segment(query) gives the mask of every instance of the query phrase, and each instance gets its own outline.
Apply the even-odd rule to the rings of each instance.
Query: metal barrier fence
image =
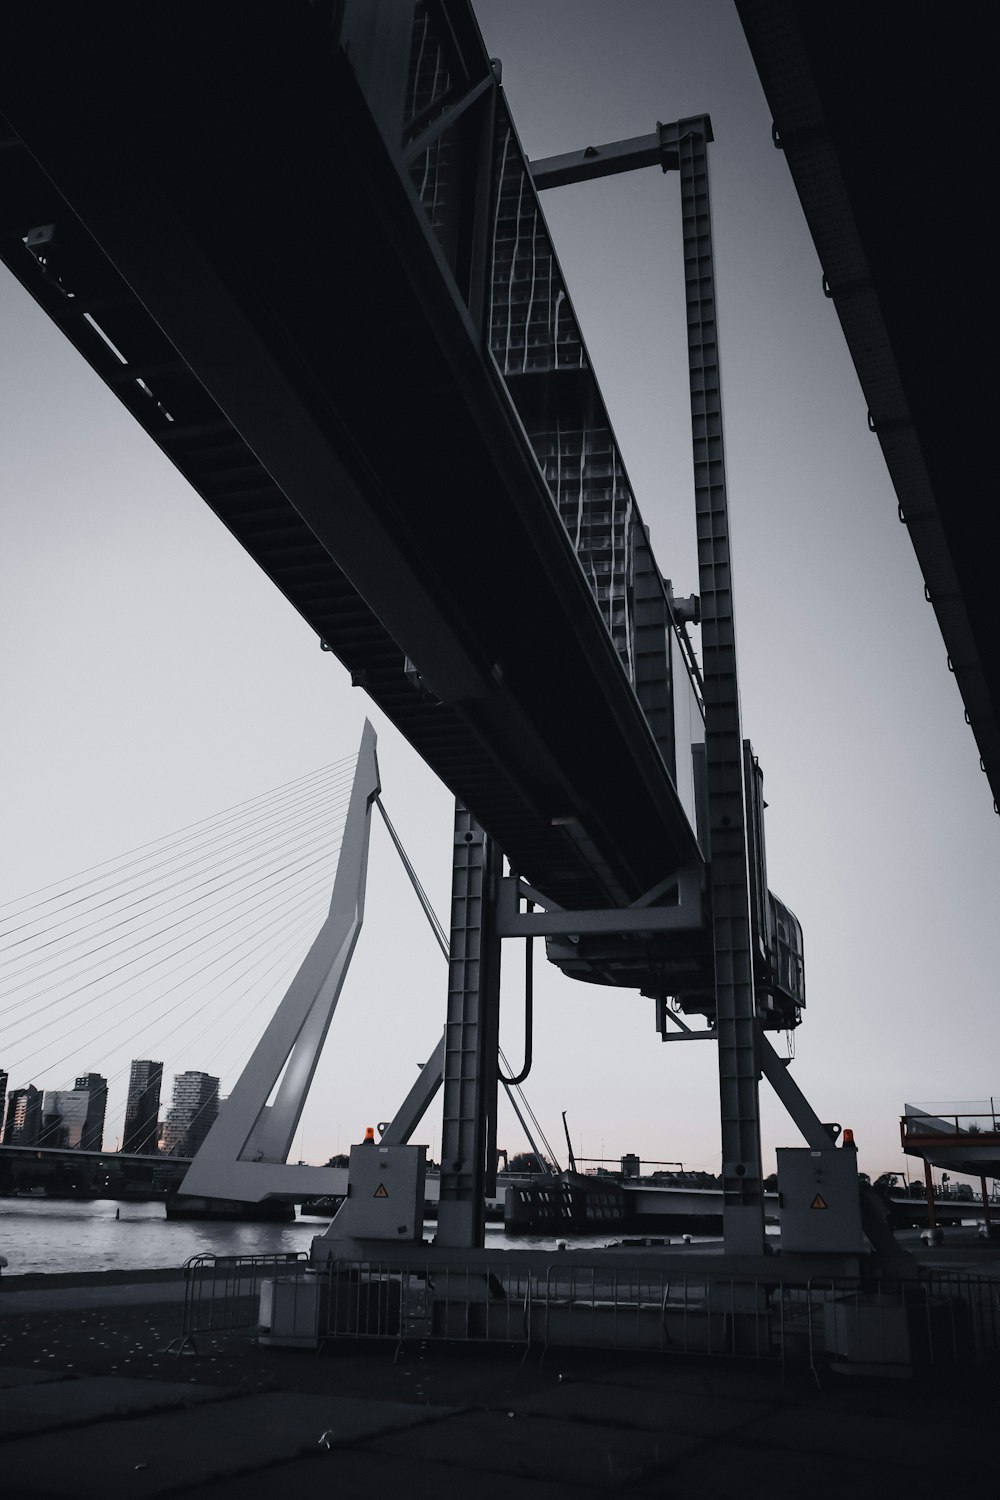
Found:
[[[573,1265],[562,1256],[541,1269],[507,1256],[446,1265],[438,1260],[332,1261],[320,1267],[302,1256],[202,1257],[187,1261],[183,1327],[175,1351],[197,1350],[198,1338],[253,1337],[266,1344],[317,1348],[335,1339],[420,1340],[499,1342],[532,1348],[567,1347],[765,1359],[888,1373],[965,1368],[1000,1357],[1000,1281],[957,1273],[929,1272],[917,1280],[868,1284],[828,1278],[800,1282],[683,1272],[681,1267]]]
[[[192,1256],[183,1264],[184,1292],[181,1333],[167,1348],[173,1353],[197,1352],[197,1338],[233,1335],[256,1335],[260,1327],[261,1301],[266,1286],[308,1268],[308,1252],[276,1255],[224,1257],[209,1253]]]

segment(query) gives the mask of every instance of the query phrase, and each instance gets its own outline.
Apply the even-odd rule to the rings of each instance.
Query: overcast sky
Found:
[[[997,1092],[999,928],[995,913],[1000,825],[877,444],[819,267],[734,9],[728,0],[482,0],[476,7],[530,157],[652,131],[656,123],[707,111],[715,128],[711,167],[744,726],[765,769],[769,882],[805,926],[808,1011],[796,1038],[795,1075],[821,1117],[854,1127],[864,1170],[901,1169],[897,1123],[904,1101],[982,1100]],[[5,272],[0,279],[0,469],[4,734],[0,743],[4,901],[18,897],[354,752],[366,712],[377,726],[385,802],[440,913],[447,912],[452,800],[70,347]],[[651,171],[546,194],[551,231],[661,568],[681,594],[697,591],[676,180]],[[657,1040],[651,1000],[566,981],[539,960],[535,1065],[526,1091],[555,1145],[566,1109],[579,1155],[640,1155],[718,1170],[716,1057],[711,1044],[670,1048]],[[382,830],[374,828],[366,924],[296,1151],[319,1162],[392,1113],[444,1023],[445,967]],[[0,1028],[0,1059],[14,1086],[65,1087],[79,1071],[100,1070],[112,1079],[108,1145],[119,1132],[128,1062],[144,1049],[82,1039],[72,1064],[53,1035],[52,1052],[23,1068]],[[797,1133],[762,1084],[766,1169]],[[176,1071],[206,1066],[207,1043],[194,1032],[164,1057],[166,1086]],[[518,957],[501,1030],[511,1060],[521,1053]],[[212,1065],[228,1092],[248,1041],[237,1030]],[[519,1129],[505,1112],[500,1142],[519,1150]],[[441,1134],[435,1113],[421,1136],[434,1148]]]

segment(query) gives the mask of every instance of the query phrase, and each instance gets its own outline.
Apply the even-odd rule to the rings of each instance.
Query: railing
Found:
[[[183,1264],[184,1292],[181,1333],[168,1347],[168,1351],[176,1354],[197,1353],[197,1338],[256,1334],[260,1326],[261,1299],[265,1285],[289,1275],[293,1277],[308,1268],[307,1251],[280,1255],[224,1257],[208,1253],[192,1256]]]
[[[495,1263],[399,1266],[389,1262],[332,1262],[324,1269],[319,1324],[319,1341],[340,1338],[438,1339],[463,1342],[532,1343],[533,1277],[527,1268],[504,1264],[502,1259]]]
[[[918,1280],[865,1284],[851,1278],[786,1282],[779,1279],[684,1273],[682,1267],[578,1265],[561,1255],[547,1265],[529,1265],[502,1254],[495,1258],[448,1264],[420,1259],[336,1261],[317,1267],[301,1256],[195,1257],[183,1268],[187,1281],[181,1334],[171,1347],[176,1353],[199,1352],[199,1342],[251,1337],[267,1344],[316,1348],[335,1340],[494,1342],[531,1348],[570,1347],[681,1355],[750,1358],[807,1365],[815,1374],[832,1365],[874,1373],[945,1372],[997,1360],[1000,1355],[1000,1281],[957,1273],[928,1272]]]
[[[900,1119],[901,1134],[904,1140],[915,1137],[938,1136],[950,1137],[954,1135],[964,1137],[980,1135],[988,1136],[1000,1134],[1000,1116],[994,1100],[967,1102],[959,1104],[940,1104],[908,1106]]]

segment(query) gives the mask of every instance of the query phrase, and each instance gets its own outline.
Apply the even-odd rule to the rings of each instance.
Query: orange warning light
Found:
[[[375,1141],[375,1132],[373,1127],[369,1126],[365,1129],[364,1139],[362,1144],[370,1144],[374,1145]]]
[[[849,1149],[856,1149],[853,1130],[850,1128],[845,1128],[843,1132],[842,1147]]]

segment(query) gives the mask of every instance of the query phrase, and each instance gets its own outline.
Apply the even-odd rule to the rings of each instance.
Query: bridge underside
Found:
[[[0,254],[11,269],[369,695],[499,843],[515,867],[554,900],[570,908],[628,903],[701,854],[510,400],[407,183],[389,156],[349,63],[312,5],[239,3],[202,7],[194,36],[171,11],[131,7],[101,15],[73,6],[53,26],[42,8],[19,7],[0,18]],[[490,75],[477,33],[459,37],[471,78]],[[114,27],[114,46],[102,47],[101,26]]]
[[[985,36],[987,11],[967,6],[947,13],[928,5],[867,4],[860,0],[737,0],[737,6],[784,153],[823,267],[825,290],[834,302],[848,344],[909,535],[994,796],[1000,800],[1000,655],[997,651],[994,550],[988,539],[985,499],[995,488],[992,392],[983,370],[984,292],[993,283],[993,247],[984,231],[991,173],[993,67]]]

